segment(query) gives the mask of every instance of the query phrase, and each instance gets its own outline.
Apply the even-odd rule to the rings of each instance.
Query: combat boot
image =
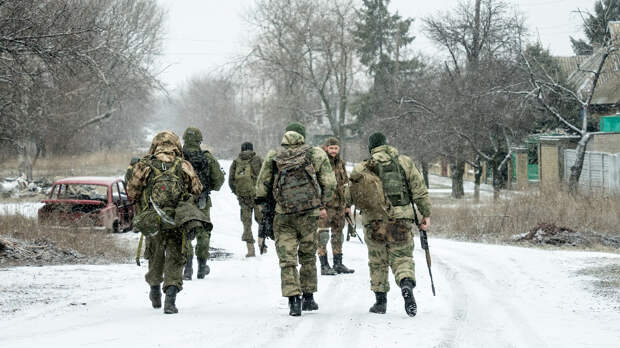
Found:
[[[254,243],[249,243],[248,241],[247,245],[248,253],[244,256],[247,257],[254,257],[256,256],[255,252]]]
[[[341,273],[354,273],[354,270],[352,269],[347,268],[346,266],[342,264],[342,254],[334,254],[333,257],[334,265],[333,269],[336,273],[340,274]]]
[[[303,294],[302,307],[302,311],[309,311],[318,310],[319,308],[318,304],[314,301],[313,294],[314,293],[305,293]]]
[[[193,257],[191,258],[188,257],[188,259],[185,265],[183,276],[183,280],[192,280],[193,268]]]
[[[319,258],[321,265],[321,275],[335,275],[337,274],[330,266],[328,262],[327,255],[323,255],[325,256],[319,256]]]
[[[369,312],[380,314],[386,314],[387,300],[386,292],[375,292],[376,299],[376,303],[369,309]]]
[[[206,264],[207,260],[199,257],[198,259],[197,257],[198,263],[197,279],[204,279],[206,275],[210,274],[210,267]]]
[[[301,310],[302,312],[301,305],[302,301],[299,295],[294,295],[296,296],[290,296],[288,297],[289,301],[289,309],[290,307],[289,315],[292,316],[301,316]]]
[[[402,296],[403,296],[405,304],[405,310],[407,314],[411,317],[415,316],[417,313],[417,305],[413,293],[413,288],[415,288],[416,284],[414,280],[410,278],[403,278],[400,283]]]
[[[161,308],[162,304],[161,303],[161,290],[159,285],[155,285],[150,287],[149,298],[152,304],[153,309],[154,308]]]
[[[173,314],[178,313],[178,310],[175,304],[176,298],[176,296],[178,292],[178,288],[176,286],[170,285],[172,286],[168,286],[165,290],[165,294],[164,313],[167,314]]]

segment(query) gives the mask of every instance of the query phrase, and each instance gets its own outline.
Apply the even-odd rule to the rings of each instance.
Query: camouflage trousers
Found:
[[[176,230],[169,230],[160,232],[154,236],[146,238],[146,243],[144,256],[148,261],[148,271],[145,276],[145,280],[149,285],[154,286],[163,283],[163,290],[172,285],[181,290],[183,284],[182,277],[183,267],[186,261],[186,257],[183,253],[183,238],[182,233]]]
[[[286,297],[300,295],[303,293],[313,293],[317,291],[317,280],[316,253],[318,241],[317,229],[318,217],[305,214],[276,214],[274,219],[273,226],[276,248],[277,253],[281,270],[281,284],[282,296]],[[298,260],[301,265],[299,272],[297,268]]]
[[[328,215],[327,219],[319,219],[319,230],[331,229],[331,243],[332,253],[335,255],[342,254],[343,238],[343,229],[345,224],[344,209],[337,209],[327,208]],[[327,242],[319,241],[318,252],[319,257],[327,255]]]
[[[413,238],[413,228],[414,224],[411,222],[404,223],[408,229],[408,233],[403,236],[402,241],[378,241],[372,237],[373,233],[371,225],[364,226],[364,237],[368,252],[371,290],[375,292],[388,292],[390,288],[388,279],[390,267],[398,286],[403,278],[409,278],[415,280],[415,266],[413,258],[414,243]]]
[[[211,231],[205,228],[201,228],[196,234],[196,238],[195,255],[199,258],[208,259],[209,254]],[[192,247],[192,241],[187,239],[187,258],[194,258],[194,251]],[[205,209],[201,209],[206,215],[210,220],[210,208],[208,205]]]
[[[259,224],[262,219],[262,215],[260,210],[254,203],[254,199],[251,197],[238,197],[240,208],[240,217],[243,224],[243,228],[242,241],[249,243],[254,243],[255,241],[253,237],[252,230],[252,218],[253,212],[255,221]]]

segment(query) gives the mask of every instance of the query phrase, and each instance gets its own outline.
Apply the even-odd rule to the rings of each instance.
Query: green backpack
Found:
[[[238,196],[243,197],[255,197],[255,176],[252,169],[251,162],[253,158],[248,159],[237,159],[236,164],[234,176],[234,182],[235,192]]]
[[[411,203],[407,180],[404,171],[397,158],[391,158],[390,163],[383,165],[377,162],[373,169],[381,181],[385,195],[393,206],[404,206]]]
[[[151,168],[146,189],[143,192],[140,211],[133,220],[133,224],[135,229],[147,236],[157,234],[160,227],[164,229],[173,229],[177,225],[169,223],[158,214],[153,207],[153,204],[157,205],[172,221],[175,217],[175,211],[179,203],[183,200],[185,193],[183,179],[182,159],[176,158],[174,162],[162,162],[151,156],[151,158],[146,159],[146,164]]]
[[[389,220],[392,215],[392,204],[386,197],[381,180],[373,171],[369,160],[359,165],[349,178],[349,190],[352,202],[355,206],[358,209],[372,220]]]
[[[274,198],[285,214],[299,213],[311,210],[321,206],[321,189],[319,185],[315,170],[312,164],[310,156],[311,146],[306,145],[291,149],[285,149],[278,152],[274,160],[277,168],[277,172],[274,182]]]

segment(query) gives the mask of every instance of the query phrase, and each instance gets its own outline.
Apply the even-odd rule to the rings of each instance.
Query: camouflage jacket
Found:
[[[148,163],[150,158],[154,157],[159,160],[165,162],[174,162],[176,158],[182,156],[180,140],[173,132],[164,131],[155,136],[148,155],[144,157],[137,163],[133,167],[133,172],[127,184],[127,194],[135,201],[139,201],[142,195],[143,191],[147,186],[149,177],[151,172],[151,168]],[[199,195],[202,190],[202,185],[191,164],[183,159],[182,168],[184,174],[183,179],[187,192],[195,196]]]
[[[252,176],[254,185],[256,185],[256,180],[258,176],[261,169],[262,163],[262,159],[255,152],[250,150],[246,150],[241,152],[238,156],[232,163],[229,170],[228,183],[231,190],[236,195],[235,182],[235,174],[238,161],[251,159],[250,161],[250,165],[252,169]]]
[[[328,156],[329,160],[336,179],[337,184],[335,190],[333,198],[326,205],[328,209],[341,210],[350,205],[345,198],[345,189],[348,182],[348,178],[344,164],[339,155],[335,157]]]
[[[375,160],[381,163],[389,163],[393,157],[397,157],[400,164],[404,170],[410,191],[412,199],[421,214],[425,217],[431,217],[431,203],[428,196],[428,191],[426,187],[422,176],[409,156],[399,155],[397,148],[387,145],[382,145],[371,150],[371,157]],[[413,205],[410,204],[405,206],[399,206],[393,207],[393,219],[413,219],[414,215]],[[364,226],[375,219],[362,212]],[[364,165],[366,165],[366,160],[354,167],[352,174],[361,171]]]
[[[312,164],[316,172],[319,185],[321,189],[321,202],[324,207],[332,199],[336,185],[336,179],[333,172],[327,155],[323,150],[318,147],[312,147],[310,151]],[[256,184],[256,198],[266,198],[269,191],[273,189],[274,171],[274,160],[277,154],[277,150],[270,150],[267,155],[265,160],[262,165]],[[293,147],[298,147],[304,145],[304,137],[298,133],[291,131],[284,134],[281,144],[284,148]],[[310,215],[315,216],[319,216],[319,208],[310,211]],[[283,214],[282,208],[276,205],[276,213]]]

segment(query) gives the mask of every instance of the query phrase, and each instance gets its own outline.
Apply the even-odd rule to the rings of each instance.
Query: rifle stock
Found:
[[[432,273],[431,266],[431,259],[428,242],[427,232],[419,227],[419,221],[417,217],[417,213],[414,209],[414,221],[419,230],[421,247],[425,252],[427,266],[431,282],[431,286],[433,295],[434,297],[436,294]]]

